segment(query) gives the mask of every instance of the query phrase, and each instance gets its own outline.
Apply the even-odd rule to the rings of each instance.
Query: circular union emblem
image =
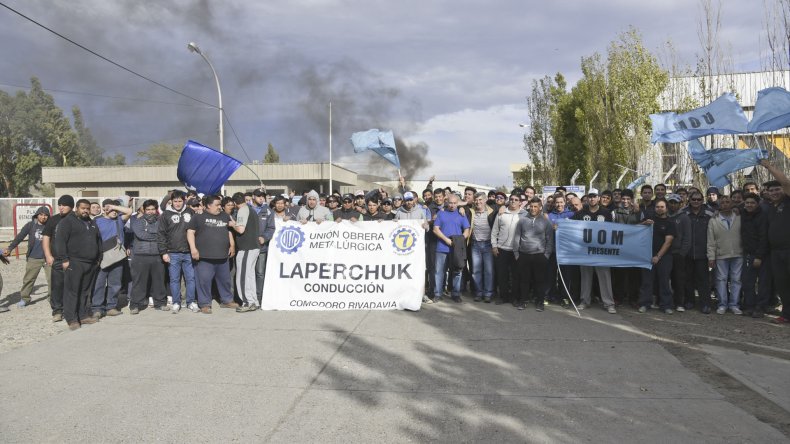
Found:
[[[289,254],[296,252],[302,245],[304,241],[304,234],[300,227],[294,226],[286,226],[281,230],[276,239],[277,247],[283,252]]]
[[[411,228],[405,227],[399,227],[398,229],[394,230],[391,236],[391,240],[395,253],[403,255],[412,253],[414,251],[414,247],[416,243],[416,233]]]

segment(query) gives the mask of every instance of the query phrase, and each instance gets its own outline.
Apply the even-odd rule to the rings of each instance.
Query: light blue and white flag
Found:
[[[759,164],[760,160],[767,157],[767,151],[759,149],[746,149],[722,148],[707,150],[698,139],[688,142],[688,150],[691,157],[705,172],[709,182],[713,185],[720,188],[731,184],[727,174]]]
[[[380,131],[377,129],[372,129],[367,131],[352,133],[351,142],[356,153],[371,150],[375,152],[394,165],[399,169],[400,165],[393,133],[392,131]]]
[[[580,221],[566,219],[558,221],[558,227],[555,235],[557,262],[561,265],[577,265],[611,267],[635,267],[652,269],[652,225],[631,225],[606,222]]]
[[[753,117],[747,128],[749,133],[769,132],[790,126],[790,93],[783,88],[779,87],[773,87],[759,91],[757,100],[755,106]]]
[[[673,112],[655,114],[651,114],[652,130],[651,143],[659,142],[675,143],[689,140],[712,134],[731,134],[746,133],[748,121],[741,107],[732,93],[726,93],[709,104],[705,106],[680,115]]]

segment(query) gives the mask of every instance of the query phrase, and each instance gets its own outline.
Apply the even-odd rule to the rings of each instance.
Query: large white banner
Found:
[[[425,233],[419,221],[341,222],[306,223],[290,222],[278,223],[269,247],[262,305],[263,310],[345,310],[398,309],[419,310],[424,292],[425,270]]]

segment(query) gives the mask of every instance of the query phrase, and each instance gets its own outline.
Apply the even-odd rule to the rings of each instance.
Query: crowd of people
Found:
[[[485,193],[468,186],[463,192],[429,186],[420,193],[408,189],[404,180],[393,195],[382,189],[325,195],[312,190],[299,195],[268,195],[263,189],[226,196],[172,190],[162,201],[146,200],[135,209],[119,200],[90,201],[61,195],[55,216],[42,206],[3,253],[6,257],[27,237],[27,259],[19,306],[29,305],[34,283],[42,268],[46,274],[53,322],[65,320],[71,330],[97,322],[103,317],[120,315],[119,295],[126,293],[130,315],[148,308],[179,313],[181,308],[210,315],[214,298],[220,306],[242,313],[258,310],[262,302],[268,251],[277,220],[321,223],[327,221],[361,223],[394,220],[418,220],[425,230],[426,274],[423,303],[462,302],[464,292],[476,302],[512,305],[522,311],[532,302],[538,312],[549,302],[586,310],[596,299],[608,313],[616,313],[618,306],[631,306],[642,314],[653,308],[668,314],[694,309],[707,313],[745,315],[760,318],[783,302],[778,324],[790,321],[790,230],[790,211],[783,211],[790,197],[790,179],[768,161],[761,162],[776,179],[759,186],[751,181],[725,195],[713,186],[704,192],[694,187],[670,190],[663,184],[642,186],[637,197],[632,189],[590,190],[582,197],[558,187],[554,193],[538,197],[533,187]],[[560,219],[653,225],[652,269],[557,264],[553,238]]]

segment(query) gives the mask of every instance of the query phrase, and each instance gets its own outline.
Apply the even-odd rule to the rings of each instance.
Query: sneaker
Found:
[[[239,304],[233,301],[232,301],[228,303],[221,303],[220,306],[222,308],[230,308],[234,309],[239,307]]]
[[[650,305],[650,308],[653,309],[657,309],[661,308],[656,304],[654,303]]]
[[[682,306],[677,306],[676,309],[677,312],[685,312],[685,308]]]
[[[23,300],[20,300],[17,304],[18,308],[23,308],[27,306],[25,305],[29,305]]]
[[[122,314],[122,311],[114,308],[109,310],[106,313],[107,316],[117,316]]]
[[[78,329],[82,327],[81,326],[79,322],[71,322],[73,323],[68,323],[68,325],[69,329],[73,331]]]
[[[669,315],[674,313],[675,312],[671,309],[668,308],[664,310],[664,313]]]
[[[772,321],[772,322],[776,324],[783,324],[790,323],[790,319],[783,317],[784,316],[780,316],[776,318]]]
[[[210,306],[205,306],[200,308],[200,312],[204,314],[212,314],[212,310]]]
[[[462,298],[459,296],[454,296],[456,297],[452,297],[452,301],[456,303],[462,303]]]
[[[756,319],[761,318],[763,318],[765,315],[762,309],[757,308],[759,309],[755,309],[751,316],[751,317]]]
[[[428,297],[424,295],[422,299],[422,302],[426,304],[430,304],[434,303],[434,301]]]
[[[187,308],[191,311],[195,313],[199,312],[201,310],[196,302],[192,302],[188,304]]]
[[[8,312],[10,309],[6,306],[0,306],[0,313],[4,312]],[[54,314],[53,316],[53,322],[54,320]]]
[[[718,307],[716,311],[717,314],[720,315],[724,315],[726,312],[726,307]]]
[[[577,305],[577,309],[579,310],[583,310],[587,308],[587,305],[585,303],[581,303]]]
[[[139,314],[140,310],[138,309],[140,308],[134,307],[130,309],[130,313],[131,315],[135,315]]]
[[[176,304],[178,303],[171,305],[171,310],[173,314],[177,314],[180,310],[181,308],[180,304]]]
[[[166,311],[164,312],[170,311],[170,308],[166,305],[161,305],[163,306],[154,307],[155,310],[160,311]]]
[[[538,312],[543,312],[544,310],[544,304],[539,304],[541,305],[537,305],[535,309]]]
[[[516,308],[518,309],[516,310],[525,310],[526,308],[526,303],[520,303],[522,304],[518,304]]]
[[[237,313],[241,313],[255,311],[257,307],[256,305],[248,305],[246,306],[241,306],[236,308],[235,310]]]
[[[153,298],[151,297],[149,297],[148,300],[148,306],[150,307],[154,306]]]
[[[475,301],[473,302],[481,302],[482,300],[482,296],[475,296],[473,300]]]
[[[93,317],[90,317],[82,319],[79,322],[84,325],[87,324],[94,324],[98,322],[99,322],[99,318]]]
[[[610,314],[616,314],[617,312],[615,307],[613,306],[611,306],[607,308],[607,312]]]
[[[257,304],[253,304],[249,306],[250,308],[249,312],[250,311],[255,311],[259,309],[259,306]]]
[[[484,303],[491,303],[491,297],[484,297],[483,300]]]
[[[741,315],[744,313],[737,307],[731,307],[730,309],[733,314],[736,315]]]
[[[93,311],[92,317],[98,320],[99,319],[101,319],[104,315],[102,312],[98,311],[94,312]]]
[[[647,307],[645,306],[641,306],[638,308],[638,312],[641,313],[646,313],[647,311]]]
[[[52,315],[52,321],[55,322],[59,322],[63,320],[63,317],[61,313],[56,313]],[[6,310],[7,311],[7,307],[4,307]],[[2,311],[1,309],[0,311]]]

